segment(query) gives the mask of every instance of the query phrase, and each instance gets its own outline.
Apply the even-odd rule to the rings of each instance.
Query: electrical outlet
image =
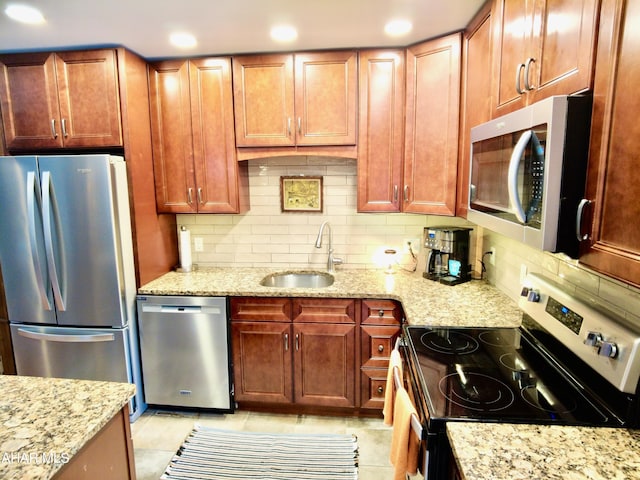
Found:
[[[194,250],[197,252],[203,252],[204,248],[203,243],[203,238],[201,237],[194,237]]]
[[[496,247],[492,246],[489,251],[491,252],[491,255],[489,257],[489,261],[490,265],[494,266],[495,265],[496,257]]]
[[[420,249],[420,239],[416,237],[417,238],[407,238],[403,240],[403,250],[402,248],[403,253],[409,253],[409,243],[411,246],[411,248],[414,254],[415,254],[419,253]]]

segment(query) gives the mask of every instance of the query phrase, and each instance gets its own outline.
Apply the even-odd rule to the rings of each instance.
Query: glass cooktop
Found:
[[[610,421],[607,414],[595,407],[593,402],[561,372],[553,366],[551,361],[541,354],[518,328],[434,328],[419,326],[405,326],[413,375],[417,377],[421,387],[421,400],[431,420],[471,419],[536,423],[554,423],[586,425],[603,425]]]

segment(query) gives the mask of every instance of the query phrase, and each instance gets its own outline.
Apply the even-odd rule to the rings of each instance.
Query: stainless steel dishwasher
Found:
[[[163,406],[192,407],[233,411],[232,384],[230,377],[229,332],[225,297],[159,296],[148,296],[138,295],[137,300],[141,356],[145,399],[148,404]]]

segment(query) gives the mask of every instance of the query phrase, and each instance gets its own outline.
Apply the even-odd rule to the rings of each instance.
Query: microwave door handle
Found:
[[[515,146],[510,159],[508,173],[508,191],[510,203],[518,220],[523,223],[526,223],[526,217],[518,193],[518,172],[521,158],[532,135],[532,130],[524,131]]]

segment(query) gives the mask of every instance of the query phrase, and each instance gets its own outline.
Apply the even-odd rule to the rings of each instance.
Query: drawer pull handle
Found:
[[[384,347],[381,343],[378,347],[378,352],[382,353],[384,351]]]

